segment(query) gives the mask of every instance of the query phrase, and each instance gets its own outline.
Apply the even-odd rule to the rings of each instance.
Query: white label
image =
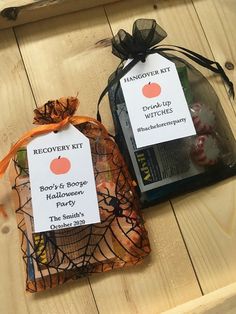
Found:
[[[181,84],[175,64],[157,53],[148,56],[145,63],[138,62],[120,81],[131,123],[137,148],[143,147],[193,135],[196,133]],[[126,65],[132,61],[128,60]]]
[[[73,227],[100,222],[97,194],[93,169],[91,151],[89,141],[82,133],[73,126],[70,125],[56,133],[52,132],[38,137],[34,139],[28,144],[27,148],[33,212],[35,232],[40,232]]]

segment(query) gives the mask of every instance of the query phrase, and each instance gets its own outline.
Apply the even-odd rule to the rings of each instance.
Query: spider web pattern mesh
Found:
[[[148,237],[139,210],[139,206],[130,175],[125,165],[117,146],[111,137],[104,134],[102,129],[92,123],[86,123],[76,126],[90,141],[97,192],[100,213],[101,223],[39,233],[33,233],[34,225],[32,211],[29,175],[27,161],[22,162],[20,158],[16,156],[13,163],[11,174],[18,226],[21,240],[21,248],[27,276],[26,281],[26,290],[30,292],[36,292],[57,286],[69,280],[87,276],[93,273],[105,272],[113,269],[138,264],[150,251]],[[26,149],[22,147],[21,152],[26,153]]]

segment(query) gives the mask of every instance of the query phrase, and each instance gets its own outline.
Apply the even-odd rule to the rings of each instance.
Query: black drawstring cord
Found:
[[[98,101],[97,108],[97,120],[101,122],[101,116],[99,110],[100,104],[103,98],[113,85],[120,82],[121,78],[127,74],[139,61],[145,62],[147,56],[151,54],[170,51],[174,51],[182,54],[198,64],[210,70],[214,73],[219,74],[229,88],[229,95],[235,97],[234,86],[227,76],[224,70],[218,62],[209,59],[195,52],[180,46],[170,45],[156,45],[168,35],[157,24],[155,20],[141,19],[134,22],[133,31],[133,36],[127,33],[123,30],[120,30],[116,36],[112,40],[112,52],[122,60],[116,71],[117,75],[111,80],[101,94]],[[126,66],[118,71],[122,62],[130,58],[134,59]],[[147,49],[144,52],[143,49]]]

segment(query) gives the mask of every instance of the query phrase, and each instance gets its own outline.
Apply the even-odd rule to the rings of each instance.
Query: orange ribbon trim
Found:
[[[95,119],[90,117],[70,116],[61,121],[57,123],[48,124],[42,125],[31,130],[25,133],[12,147],[9,152],[5,157],[0,163],[0,178],[3,176],[11,160],[17,152],[19,148],[23,146],[28,144],[34,137],[54,131],[58,131],[69,123],[74,124],[72,125],[81,124],[87,122],[91,122],[98,125],[98,126],[102,128],[106,135],[108,135],[108,133],[104,126],[98,121]]]

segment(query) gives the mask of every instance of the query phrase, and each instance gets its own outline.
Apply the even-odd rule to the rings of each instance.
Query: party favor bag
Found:
[[[0,164],[1,173],[4,172],[13,155],[13,162],[10,173],[17,220],[26,275],[26,290],[30,292],[37,292],[63,284],[67,281],[97,273],[140,263],[150,251],[148,238],[139,209],[139,205],[130,175],[117,146],[113,139],[109,136],[103,125],[93,118],[73,116],[78,104],[78,99],[71,97],[48,102],[43,106],[35,110],[34,123],[42,125],[25,134],[13,147],[8,155]],[[92,164],[94,176],[96,200],[100,222],[89,224],[89,214],[79,206],[84,202],[84,207],[93,197],[93,191],[87,189],[88,182],[84,178],[82,174],[87,161],[80,165],[77,174],[73,167],[74,160],[66,155],[71,147],[79,155],[82,144],[76,142],[72,145],[66,144],[56,145],[57,137],[68,129],[74,132],[80,131],[88,140],[91,150]],[[26,146],[39,142],[41,137],[46,147],[32,150],[37,158],[46,158],[46,153],[50,157],[54,149],[60,155],[49,164],[45,162],[43,167],[52,174],[47,178],[43,178],[44,169],[33,169],[33,164],[29,170]],[[37,172],[39,181],[46,179],[46,184],[41,184],[35,196],[31,180],[33,180],[33,171]],[[36,224],[39,231],[39,222],[49,223],[50,227],[43,232],[35,232]],[[48,134],[55,139],[55,146],[46,146]],[[46,199],[50,204],[45,217],[46,221],[41,221],[45,212],[44,203]],[[39,206],[39,213],[36,212],[37,203],[37,197],[42,197]],[[69,172],[78,179],[70,181]],[[95,210],[92,208],[88,208],[88,212]],[[55,177],[52,185],[50,179]],[[32,196],[36,198],[32,203]],[[52,215],[53,210],[56,214]]]
[[[233,85],[229,80],[221,66],[216,62],[209,60],[198,54],[182,47],[156,45],[168,35],[154,20],[141,19],[134,22],[132,36],[122,29],[112,40],[112,53],[121,59],[121,63],[117,69],[111,76],[107,87],[102,94],[99,100],[99,105],[104,95],[108,92],[115,128],[116,140],[131,171],[138,184],[137,189],[144,207],[171,196],[209,184],[236,174],[236,147],[234,138],[217,95],[206,78],[184,59],[188,58],[220,75],[228,86],[230,94],[234,95]],[[171,54],[170,51],[178,52],[182,54],[184,58]],[[98,119],[101,120],[100,114],[98,110]]]

